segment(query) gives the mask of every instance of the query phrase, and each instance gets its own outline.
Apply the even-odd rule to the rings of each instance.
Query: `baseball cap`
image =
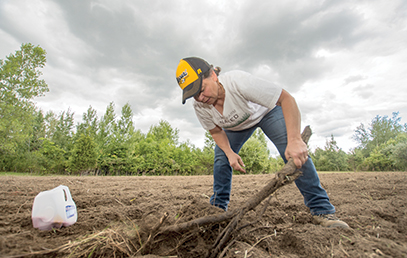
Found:
[[[208,71],[211,67],[206,61],[200,58],[196,57],[189,57],[180,60],[179,64],[176,71],[176,78],[179,85],[183,91],[182,99],[182,103],[185,104],[186,100],[198,94],[201,90],[202,81],[204,73]]]

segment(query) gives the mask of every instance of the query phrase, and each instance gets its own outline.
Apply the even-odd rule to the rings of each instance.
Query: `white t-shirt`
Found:
[[[218,112],[214,106],[195,101],[195,99],[193,105],[198,119],[205,130],[215,129],[216,125],[224,129],[235,131],[243,130],[251,127],[257,124],[270,110],[274,108],[282,92],[282,88],[270,82],[263,80],[243,71],[231,71],[218,75],[219,82],[223,85],[225,92],[225,98],[223,110],[223,115]]]

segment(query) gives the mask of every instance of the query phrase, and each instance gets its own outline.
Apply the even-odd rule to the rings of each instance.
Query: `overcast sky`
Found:
[[[75,113],[75,123],[81,122],[82,116],[90,106],[97,110],[99,118],[103,115],[109,103],[114,101],[118,116],[124,104],[129,103],[134,113],[134,125],[144,133],[161,120],[165,120],[179,130],[181,142],[189,139],[196,147],[204,147],[204,132],[195,116],[190,99],[184,106],[181,102],[181,90],[176,83],[175,70],[181,57],[200,56],[225,71],[239,69],[279,84],[296,98],[302,115],[302,127],[310,125],[314,133],[309,143],[313,150],[317,147],[323,148],[327,139],[333,134],[339,146],[346,152],[357,145],[351,138],[357,126],[362,123],[368,125],[376,115],[392,117],[392,112],[399,112],[403,124],[407,121],[407,1],[403,0],[329,0],[275,1],[253,0],[218,1],[126,0],[120,1],[58,0],[0,0],[0,60],[20,49],[22,42],[41,46],[47,53],[47,62],[42,75],[51,90],[45,96],[35,99],[37,106],[45,111],[63,112],[69,109]]]

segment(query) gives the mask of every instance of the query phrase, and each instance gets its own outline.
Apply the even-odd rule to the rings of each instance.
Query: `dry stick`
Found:
[[[272,197],[273,197],[273,193],[272,195],[270,195],[263,208],[261,212],[258,217],[258,219],[262,219],[261,218],[265,212],[266,210],[267,209]]]
[[[276,175],[263,189],[250,199],[246,203],[239,211],[235,217],[229,223],[227,227],[223,230],[214,243],[212,252],[209,258],[215,258],[222,248],[228,242],[238,223],[245,214],[249,211],[253,209],[259,204],[266,198],[282,186],[292,182],[298,178],[302,174],[296,167],[292,159],[290,158],[283,168]],[[308,125],[304,130],[302,134],[302,140],[307,144],[312,133],[310,128]]]
[[[236,231],[239,231],[246,227],[254,224],[260,221],[268,206],[272,197],[275,195],[273,194],[271,194],[268,199],[265,203],[265,204],[261,212],[258,216],[258,218],[254,221],[248,223],[244,225],[239,227]]]
[[[77,247],[78,247],[82,244],[86,243],[98,237],[104,233],[104,231],[101,231],[100,233],[94,234],[89,237],[73,243],[70,242],[68,243],[53,249],[44,250],[40,251],[36,251],[24,254],[10,256],[2,257],[3,258],[17,258],[26,257],[30,256],[31,257],[34,255],[43,255],[60,252],[64,252],[72,248]]]
[[[147,240],[143,246],[137,251],[135,255],[137,255],[141,252],[145,251],[149,246],[152,240],[155,236],[158,231],[164,222],[168,217],[169,214],[166,211],[163,216],[161,218],[159,222],[151,229],[150,234]]]
[[[126,206],[125,205],[116,198],[115,197],[115,201],[120,204],[124,206],[125,208]]]
[[[170,250],[163,254],[165,258],[166,256],[167,258],[167,255],[175,251],[186,242],[190,240],[193,236],[194,238],[194,233],[191,233],[184,237],[177,243],[176,247],[171,250]]]
[[[142,243],[141,237],[139,233],[139,231],[137,227],[134,222],[127,217],[127,219],[131,222],[136,233],[137,234],[140,246],[144,245]],[[133,246],[135,249],[136,251],[137,249],[136,247],[133,243],[134,242],[130,242],[134,245]]]
[[[164,234],[172,232],[180,232],[185,230],[189,230],[190,228],[202,226],[210,224],[218,223],[232,218],[240,211],[238,210],[234,210],[226,212],[216,215],[214,215],[202,217],[197,219],[182,223],[165,227],[158,233],[163,234]]]
[[[222,252],[219,256],[219,258],[225,257],[224,256],[229,248],[231,246],[237,241],[234,240],[232,241],[228,244],[228,245]]]
[[[266,236],[257,241],[252,247],[251,245],[251,248],[247,250],[248,253],[252,251],[257,244],[258,244],[265,239],[266,239],[273,236],[274,235],[269,235],[267,236]]]
[[[20,210],[28,201],[28,200],[24,202],[18,209],[16,213],[16,216],[18,214]]]

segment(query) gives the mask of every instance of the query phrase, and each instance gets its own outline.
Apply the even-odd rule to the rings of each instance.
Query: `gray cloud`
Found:
[[[350,83],[360,81],[365,79],[367,78],[362,75],[353,75],[351,76],[350,76],[346,78],[345,77],[344,83],[345,85]]]
[[[203,131],[189,102],[185,105],[181,105],[181,91],[175,81],[175,69],[180,59],[187,56],[201,56],[224,70],[241,69],[282,85],[296,97],[302,111],[304,123],[310,123],[315,129],[315,144],[324,145],[324,138],[333,133],[346,142],[353,130],[352,126],[370,121],[374,116],[399,111],[402,117],[407,115],[405,100],[406,69],[404,64],[407,57],[405,27],[407,23],[407,5],[405,1],[397,0],[389,2],[384,0],[362,1],[287,1],[283,2],[252,0],[222,2],[209,0],[202,2],[144,0],[140,1],[41,0],[34,2],[27,0],[0,1],[0,59],[14,52],[23,43],[29,42],[44,47],[47,52],[47,65],[44,71],[44,76],[51,89],[45,97],[36,100],[39,106],[45,109],[60,110],[73,109],[78,121],[91,104],[101,116],[110,102],[114,101],[118,115],[122,106],[129,102],[133,110],[135,123],[140,129],[147,130],[149,126],[163,119],[178,127],[182,139],[189,139],[198,145],[203,145]]]
[[[315,52],[322,48],[334,51],[352,47],[360,41],[365,40],[369,33],[358,30],[362,23],[362,17],[355,11],[345,6],[310,4],[293,9],[291,5],[281,5],[274,2],[254,1],[246,2],[247,6],[242,7],[242,12],[237,14],[236,23],[233,28],[237,37],[227,44],[226,58],[235,63],[239,63],[239,67],[250,69],[260,62],[268,65],[280,73],[282,82],[296,89],[308,80],[317,79],[332,68],[315,56]]]
[[[369,98],[374,95],[374,93],[372,89],[374,89],[374,86],[372,85],[361,85],[355,88],[354,88],[353,92],[359,96],[360,98],[365,99]]]

